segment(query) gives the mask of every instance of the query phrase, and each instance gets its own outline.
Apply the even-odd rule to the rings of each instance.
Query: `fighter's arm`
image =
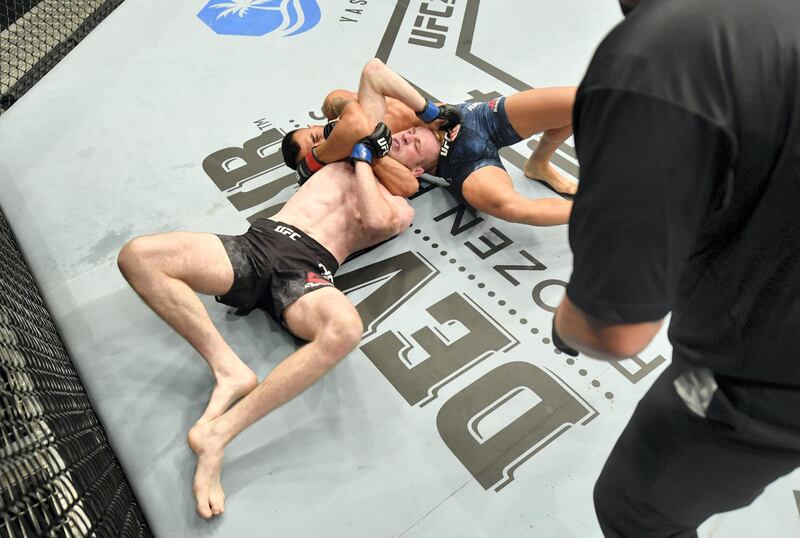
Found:
[[[325,163],[331,163],[347,158],[351,153],[353,146],[373,131],[377,122],[372,122],[361,106],[358,101],[350,101],[342,109],[335,126],[325,140],[314,149],[317,158]]]
[[[410,107],[396,99],[391,97],[386,97],[386,110],[384,115],[383,122],[395,133],[414,127],[421,127],[425,125]],[[349,90],[341,89],[337,89],[332,91],[326,96],[321,108],[323,113],[327,119],[332,120],[338,118],[349,103],[358,100],[358,94]],[[442,103],[435,103],[438,105]]]
[[[325,163],[341,160],[347,156],[354,144],[373,133],[371,127],[384,119],[387,113],[387,99],[395,99],[397,102],[391,102],[393,123],[409,123],[409,127],[419,123],[411,111],[427,111],[428,116],[422,118],[431,120],[432,109],[440,110],[427,100],[405,80],[376,58],[368,62],[362,71],[358,94],[344,90],[335,90],[327,95],[322,107],[323,113],[330,119],[338,116],[339,119],[327,139],[313,150],[317,159]],[[375,159],[374,172],[392,195],[409,196],[418,190],[418,182],[415,176],[404,166],[390,158]]]
[[[401,130],[424,124],[413,111],[425,110],[428,105],[438,109],[423,97],[413,86],[378,59],[374,58],[367,63],[363,69],[359,83],[358,100],[364,112],[374,121],[385,121]],[[393,195],[409,196],[418,190],[419,184],[415,176],[404,166],[388,158],[377,159],[373,167],[375,173]],[[345,94],[341,91],[331,97],[331,104],[335,103],[337,98],[342,99]]]
[[[385,120],[388,112],[387,99],[397,99],[399,106],[392,106],[394,115],[402,114],[409,126],[388,125],[396,130],[403,130],[419,123],[412,120],[413,112],[423,110],[426,106],[427,100],[405,80],[378,59],[372,59],[363,68],[360,79],[358,94],[342,89],[334,90],[327,95],[322,106],[322,111],[329,120],[339,119],[329,138],[316,149],[317,156],[326,163],[346,157],[355,143],[371,133],[376,124]],[[362,135],[352,141],[354,133]],[[346,132],[337,134],[342,126]]]
[[[663,318],[655,321],[635,323],[614,323],[601,320],[590,315],[579,308],[566,295],[555,313],[554,334],[574,350],[599,359],[608,360],[616,360],[633,356],[643,350],[655,336],[663,324]]]
[[[383,186],[394,196],[409,197],[416,193],[419,189],[419,182],[416,176],[404,165],[389,156],[373,161],[373,172]]]
[[[353,151],[357,200],[358,207],[362,222],[366,232],[372,235],[384,237],[397,235],[409,227],[414,215],[414,210],[403,197],[391,195],[377,180],[370,165],[371,156],[368,156],[369,150],[365,148],[363,144],[359,144]]]
[[[340,113],[339,118],[329,136],[314,151],[317,158],[326,163],[341,160],[349,156],[353,146],[371,134],[375,128],[357,100],[351,100],[344,104]],[[392,195],[408,197],[418,191],[419,184],[415,176],[407,168],[390,157],[376,158],[373,164],[375,174]]]
[[[398,74],[389,68],[379,59],[373,58],[363,68],[359,84],[358,99],[365,111],[372,118],[381,118],[375,121],[380,121],[387,115],[387,98],[393,98],[411,109],[422,122],[436,128],[448,130],[458,125],[461,121],[460,112],[454,107],[447,105],[437,105],[424,97],[407,81]]]
[[[511,186],[513,181],[507,171],[497,166],[485,166],[468,174],[465,182],[472,181],[472,186],[469,191],[464,193],[468,201],[475,209],[501,219],[511,222],[519,222],[537,226],[556,226],[568,223],[571,206],[571,202],[557,197],[553,198],[523,199]]]

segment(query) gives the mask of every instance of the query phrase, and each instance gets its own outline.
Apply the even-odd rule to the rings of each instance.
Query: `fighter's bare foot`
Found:
[[[572,195],[577,192],[578,184],[577,182],[567,178],[560,174],[550,162],[542,163],[529,159],[525,165],[524,172],[527,178],[543,181],[547,183],[557,192]]]
[[[196,499],[196,511],[202,518],[207,519],[223,513],[225,497],[221,484],[221,472],[224,455],[224,445],[218,437],[213,434],[213,423],[205,423],[196,425],[190,429],[187,437],[189,446],[197,457],[196,471],[193,482],[193,492]]]
[[[234,402],[250,393],[258,385],[258,379],[255,373],[241,362],[236,368],[229,373],[217,375],[216,383],[209,399],[209,402],[203,414],[197,422],[197,424],[201,424],[206,423],[216,418],[224,413]]]

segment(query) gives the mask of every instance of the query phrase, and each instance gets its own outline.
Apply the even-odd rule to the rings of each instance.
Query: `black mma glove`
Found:
[[[570,347],[561,339],[556,330],[555,321],[555,317],[554,315],[552,325],[551,336],[553,345],[559,350],[568,355],[574,357],[578,356],[579,352]]]
[[[298,183],[301,186],[317,171],[321,169],[326,163],[318,159],[313,148],[306,154],[306,157],[298,163],[296,172]]]
[[[388,127],[382,121],[376,125],[375,130],[368,136],[359,141],[359,144],[366,144],[375,158],[381,158],[387,155],[390,151],[392,140],[392,134]]]
[[[339,120],[337,119],[338,120],[333,120],[327,123],[323,128],[323,135],[326,140],[328,138],[335,127]]]
[[[426,124],[438,120],[444,120],[439,129],[447,131],[462,123],[463,118],[459,110],[455,106],[447,104],[437,106],[432,101],[428,100],[424,109],[416,113],[419,118]]]

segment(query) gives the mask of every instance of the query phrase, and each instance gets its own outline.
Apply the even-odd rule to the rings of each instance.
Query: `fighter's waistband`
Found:
[[[251,230],[257,230],[263,233],[277,234],[291,240],[298,242],[323,258],[327,267],[333,275],[338,271],[339,265],[338,261],[334,255],[323,245],[306,233],[301,230],[297,227],[287,223],[267,218],[259,218],[251,224]]]

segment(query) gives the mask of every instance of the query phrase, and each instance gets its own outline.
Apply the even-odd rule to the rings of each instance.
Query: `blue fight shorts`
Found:
[[[449,190],[459,201],[471,207],[462,195],[462,186],[467,177],[477,170],[486,166],[495,166],[504,169],[499,156],[499,149],[519,142],[523,139],[512,127],[505,110],[505,96],[486,102],[456,104],[464,118],[458,135],[454,141],[445,140],[442,145],[436,175],[447,180],[450,186]]]

